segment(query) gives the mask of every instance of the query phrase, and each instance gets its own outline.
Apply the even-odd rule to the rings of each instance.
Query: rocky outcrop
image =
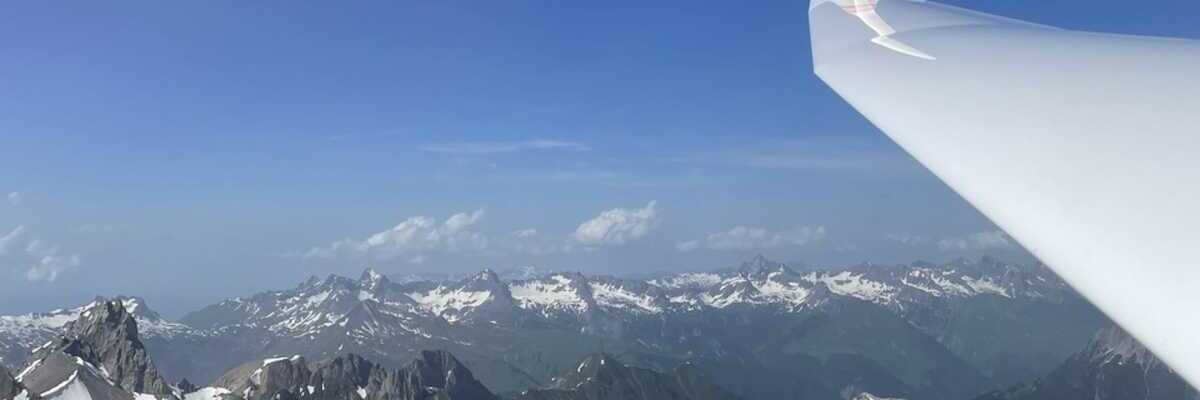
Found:
[[[24,369],[21,383],[35,393],[42,393],[49,397],[87,396],[93,399],[128,399],[139,393],[160,398],[172,398],[176,396],[172,387],[162,378],[138,336],[138,327],[133,315],[128,312],[121,301],[99,301],[83,311],[78,319],[66,325],[61,336],[36,350]]]
[[[575,369],[562,377],[557,378],[552,386],[547,388],[527,390],[513,397],[517,400],[613,400],[636,399],[686,400],[730,400],[738,398],[714,384],[697,369],[688,364],[684,364],[668,372],[663,372],[628,366],[606,354],[596,354],[583,359]]]
[[[0,366],[0,400],[25,399],[37,399],[37,397],[29,394],[21,383],[17,382],[8,370],[2,366]]]
[[[67,325],[65,334],[57,347],[66,353],[77,356],[107,371],[109,378],[120,387],[133,392],[168,396],[173,394],[170,386],[158,371],[138,335],[138,327],[133,315],[126,310],[122,302],[116,301],[106,301],[87,311],[77,320]]]
[[[1114,400],[1136,399],[1145,400],[1163,400],[1200,399],[1200,394],[1158,359],[1133,337],[1118,328],[1110,328],[1097,333],[1084,350],[1074,355],[1051,373],[1033,382],[986,394],[975,400],[1052,400],[1069,399]]]
[[[246,364],[225,374],[214,384],[248,400],[287,399],[404,400],[446,399],[463,400],[489,400],[498,398],[473,377],[473,373],[446,351],[424,351],[418,359],[397,370],[390,370],[356,355],[345,355],[329,360],[310,364],[301,356],[273,358]]]

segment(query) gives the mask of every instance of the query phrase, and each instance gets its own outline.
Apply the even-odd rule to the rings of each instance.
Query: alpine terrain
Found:
[[[976,400],[1038,400],[1061,399],[1116,400],[1129,399],[1160,400],[1172,399],[1177,400],[1200,399],[1200,394],[1160,361],[1136,340],[1120,329],[1112,328],[1103,330],[1083,349],[1047,375],[1031,382],[981,396]]]
[[[731,268],[653,276],[639,279],[532,270],[506,278],[489,270],[458,278],[394,279],[367,268],[356,280],[336,275],[310,278],[295,287],[227,299],[187,314],[177,322],[165,320],[138,298],[128,297],[44,313],[0,317],[0,347],[3,363],[16,372],[38,361],[55,366],[55,377],[16,380],[41,395],[77,371],[77,380],[97,393],[110,386],[131,393],[165,396],[212,391],[252,398],[328,396],[366,390],[366,397],[410,396],[486,392],[506,397],[543,398],[608,398],[613,393],[654,393],[651,397],[772,399],[787,398],[840,399],[854,398],[967,399],[1037,379],[1056,370],[1109,321],[1041,265],[1014,265],[991,259],[886,266],[865,264],[845,267],[796,269],[759,256]],[[101,314],[121,334],[99,335],[87,328]],[[67,368],[76,358],[96,368]]]

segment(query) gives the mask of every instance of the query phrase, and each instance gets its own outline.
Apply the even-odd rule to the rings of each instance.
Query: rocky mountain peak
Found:
[[[422,351],[420,356],[404,369],[411,382],[414,378],[421,383],[416,387],[437,387],[442,388],[453,397],[452,393],[459,391],[470,393],[474,392],[483,393],[488,392],[479,382],[475,380],[472,373],[452,355],[445,351],[440,350],[436,351]]]
[[[175,387],[183,394],[189,394],[195,392],[200,388],[188,380],[189,379],[183,378]]]
[[[172,391],[155,366],[139,337],[136,319],[125,307],[126,302],[121,300],[112,300],[97,303],[92,307],[84,311],[77,320],[68,324],[56,350],[75,356],[106,371],[110,379],[122,388],[133,392],[166,395],[170,395]]]
[[[90,343],[97,343],[103,340],[109,340],[133,343],[140,348],[141,343],[138,339],[136,320],[132,314],[128,312],[123,301],[109,301],[103,300],[95,303],[81,313],[78,319],[67,324],[65,328],[65,334],[67,338],[81,340]]]
[[[477,273],[473,278],[473,280],[481,281],[498,282],[500,281],[498,274],[490,269],[486,268]]]
[[[317,285],[321,283],[322,279],[315,275],[311,275],[311,276],[298,286],[301,288],[312,287]]]
[[[65,325],[62,334],[36,351],[22,374],[22,382],[35,393],[85,391],[95,398],[122,398],[121,391],[153,395],[165,398],[173,398],[174,390],[166,382],[152,361],[138,334],[138,324],[134,316],[126,308],[127,299],[97,301],[82,309],[77,319]]]
[[[1178,375],[1162,363],[1134,338],[1118,327],[1110,327],[1096,333],[1090,343],[1081,351],[1070,357],[1062,364],[1048,374],[1033,381],[983,395],[974,400],[1043,400],[1074,399],[1113,400],[1132,399],[1159,400],[1188,399],[1200,398],[1200,394]]]
[[[1096,332],[1086,351],[1093,361],[1104,362],[1134,362],[1148,368],[1156,365],[1160,362],[1152,353],[1131,335],[1119,328],[1113,327]]]
[[[86,308],[102,304],[109,301],[113,301],[120,302],[128,313],[136,317],[153,321],[161,321],[162,319],[159,314],[147,306],[147,302],[143,298],[135,296],[118,295],[110,299],[103,296],[96,296],[90,305]]]
[[[742,263],[738,269],[738,271],[747,276],[751,276],[755,277],[764,276],[773,272],[785,272],[790,271],[785,264],[769,260],[760,253],[751,259]]]
[[[359,283],[374,284],[387,280],[386,276],[377,272],[376,270],[370,267],[368,267],[360,274]]]
[[[489,269],[485,269],[480,272],[468,278],[463,281],[463,287],[472,290],[487,291],[497,293],[506,291],[507,285],[501,281],[498,275],[493,271]],[[506,297],[509,295],[505,294],[501,297]]]

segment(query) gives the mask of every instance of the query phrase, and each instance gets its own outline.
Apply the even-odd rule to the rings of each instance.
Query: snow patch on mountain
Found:
[[[409,297],[434,314],[445,317],[450,322],[456,322],[460,317],[461,313],[446,313],[447,310],[462,311],[469,308],[480,306],[493,298],[492,293],[487,291],[473,291],[462,289],[451,289],[444,287],[439,287],[429,292],[416,292],[408,293]]]
[[[222,400],[225,396],[233,393],[229,390],[224,388],[214,387],[205,387],[194,392],[185,394],[184,396],[184,400]]]
[[[596,301],[599,305],[627,310],[632,312],[653,314],[662,312],[662,308],[658,303],[654,297],[647,294],[636,293],[616,284],[592,282],[591,287],[593,295]]]
[[[575,288],[573,280],[563,275],[553,275],[545,279],[517,282],[510,285],[510,291],[520,307],[534,310],[546,315],[553,311],[564,311],[576,313],[581,313],[588,310],[588,304],[579,294]]]
[[[899,290],[893,286],[883,282],[868,279],[863,274],[849,271],[842,271],[835,274],[823,273],[810,273],[803,278],[807,281],[824,284],[835,294],[852,297],[880,304],[892,304]]]
[[[976,279],[969,276],[961,277],[966,284],[976,293],[982,294],[985,293],[989,293],[1011,298],[1012,296],[1009,294],[1007,289],[988,278],[984,278]]]
[[[756,287],[763,296],[775,302],[780,302],[792,307],[798,307],[804,305],[806,300],[809,296],[810,290],[802,286],[797,282],[779,282],[772,279],[768,279],[756,285]]]
[[[706,272],[698,273],[687,272],[668,277],[651,280],[646,283],[663,288],[674,289],[700,289],[702,290],[711,288],[721,283],[723,279],[719,274]]]

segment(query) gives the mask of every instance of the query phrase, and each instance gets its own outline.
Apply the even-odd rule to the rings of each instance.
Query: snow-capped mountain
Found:
[[[300,356],[270,358],[250,363],[225,373],[213,386],[199,388],[184,381],[178,386],[168,385],[139,338],[137,322],[121,301],[95,302],[81,311],[77,319],[64,325],[63,333],[36,350],[16,378],[0,367],[0,400],[271,400],[282,399],[413,400],[436,399],[492,400],[497,398],[473,376],[472,372],[447,352],[422,352],[421,357],[399,370],[388,370],[355,355],[344,355],[310,365]]]
[[[403,286],[391,283],[385,276],[367,269],[359,280],[332,275],[324,279],[311,278],[295,289],[260,293],[251,297],[229,299],[184,316],[182,323],[210,332],[260,330],[274,336],[297,338],[313,338],[332,331],[345,332],[351,336],[363,337],[411,335],[429,337],[430,333],[417,328],[418,323],[438,318],[430,314],[415,300],[402,290]]]
[[[155,366],[138,335],[138,327],[134,316],[127,311],[125,303],[136,309],[136,302],[125,300],[95,302],[80,311],[77,319],[66,323],[61,334],[35,350],[15,379],[31,393],[46,399],[76,400],[83,399],[106,400],[175,400],[183,398],[177,389],[169,384]]]
[[[339,276],[313,277],[295,287],[224,300],[187,315],[179,322],[163,321],[139,299],[122,299],[144,331],[143,340],[167,376],[207,383],[232,367],[280,354],[295,354],[311,360],[326,360],[350,353],[362,354],[388,368],[400,368],[427,349],[445,349],[459,356],[485,384],[502,393],[543,385],[585,356],[598,351],[650,355],[642,360],[665,360],[664,369],[686,359],[735,360],[750,369],[784,374],[782,379],[795,379],[794,374],[812,374],[787,364],[823,369],[837,368],[874,377],[873,394],[934,396],[972,390],[971,385],[1006,386],[1049,371],[1106,320],[1045,268],[1004,264],[991,259],[947,263],[795,270],[758,256],[736,267],[708,272],[687,272],[636,280],[571,272],[533,273],[513,281],[487,270],[458,279],[397,282],[368,268],[357,280]],[[45,343],[88,307],[0,318],[0,343],[8,346],[5,363],[14,368],[33,349]],[[824,377],[805,385],[814,393],[837,393],[849,382],[839,377]],[[941,369],[960,382],[934,382],[921,377]],[[816,352],[817,360],[789,360]]]
[[[976,263],[963,260],[940,266],[920,262],[905,266],[887,267],[863,265],[846,268],[797,272],[782,264],[758,256],[735,269],[702,273],[689,272],[653,279],[647,283],[665,289],[672,302],[722,308],[737,304],[771,304],[794,310],[818,303],[824,296],[810,296],[816,291],[827,290],[834,295],[852,297],[890,308],[898,312],[928,302],[933,298],[966,298],[978,296],[998,296],[1006,298],[1043,299],[1056,300],[1073,293],[1062,281],[1045,268],[1010,265],[986,258]]]
[[[69,309],[59,309],[44,313],[38,313],[10,316],[0,316],[0,364],[14,367],[25,359],[31,350],[40,346],[62,333],[62,329],[69,323],[78,319],[85,311],[104,303],[107,299],[99,297],[88,304]],[[199,334],[203,333],[184,324],[165,320],[155,312],[144,305],[146,301],[137,297],[118,296],[112,300],[119,301],[135,317],[144,336],[167,338]]]

